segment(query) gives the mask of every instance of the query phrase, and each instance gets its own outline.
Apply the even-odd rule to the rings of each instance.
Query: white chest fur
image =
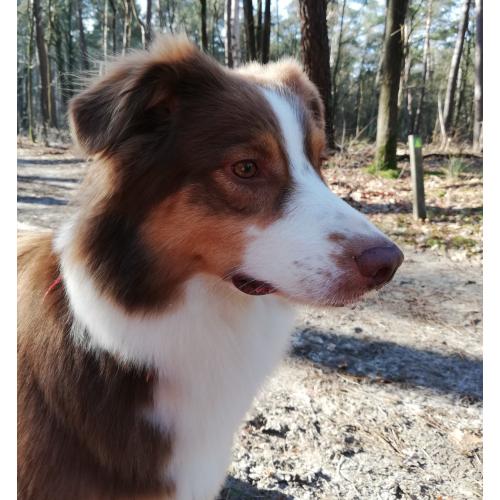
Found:
[[[214,497],[223,480],[230,458],[232,439],[259,386],[280,360],[286,348],[294,317],[293,310],[289,303],[276,296],[248,297],[237,291],[230,285],[205,276],[198,276],[188,281],[182,306],[174,308],[172,312],[161,316],[139,317],[128,315],[99,295],[82,269],[68,263],[62,258],[63,270],[66,287],[75,316],[87,328],[93,344],[112,353],[125,361],[153,367],[158,371],[159,379],[155,389],[154,406],[145,417],[173,435],[173,455],[165,476],[173,481],[176,488],[176,500],[207,500]]]

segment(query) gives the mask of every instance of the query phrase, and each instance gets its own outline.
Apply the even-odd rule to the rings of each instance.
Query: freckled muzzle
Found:
[[[356,301],[368,291],[381,288],[391,280],[404,260],[404,256],[401,250],[389,240],[366,242],[362,245],[358,244],[354,247],[344,248],[343,255],[336,262],[337,266],[344,270],[339,279],[331,281],[329,296],[326,303],[330,305],[342,305]]]

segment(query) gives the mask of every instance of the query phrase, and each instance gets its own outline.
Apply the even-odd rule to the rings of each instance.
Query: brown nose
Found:
[[[370,248],[362,252],[360,256],[355,258],[359,271],[363,276],[372,278],[374,286],[378,286],[386,283],[390,281],[394,275],[398,267],[402,264],[404,257],[400,249],[395,245]]]

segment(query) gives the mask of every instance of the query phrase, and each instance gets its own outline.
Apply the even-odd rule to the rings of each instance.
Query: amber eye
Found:
[[[258,169],[256,163],[250,160],[245,160],[237,163],[232,166],[232,170],[235,175],[241,178],[245,178],[246,179],[254,177],[257,173]]]

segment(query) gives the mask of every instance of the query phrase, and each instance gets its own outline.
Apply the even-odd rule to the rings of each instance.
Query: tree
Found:
[[[47,136],[47,129],[49,122],[49,86],[48,63],[48,58],[45,40],[44,28],[40,4],[40,0],[33,0],[33,11],[35,19],[36,33],[36,40],[39,62],[41,89],[41,98],[40,98],[42,118],[43,134],[46,139]]]
[[[138,14],[136,5],[135,0],[129,0],[129,7],[132,11],[134,17],[138,23],[140,27],[141,32],[142,48],[147,49],[150,43],[151,39],[151,25],[150,27],[151,19],[151,0],[147,0],[147,16],[149,16],[149,28],[147,25]],[[129,26],[131,30],[131,22]]]
[[[458,72],[457,83],[457,87],[458,97],[457,101],[453,127],[456,133],[460,132],[463,135],[467,135],[466,129],[468,129],[467,122],[469,121],[470,115],[465,109],[465,116],[462,116],[464,107],[467,89],[468,88],[467,81],[471,59],[471,50],[473,42],[473,36],[469,33],[467,36],[465,56],[462,57],[462,62]]]
[[[35,139],[33,108],[33,83],[32,76],[33,54],[33,42],[34,30],[33,13],[31,7],[31,0],[28,0],[27,5],[27,14],[29,26],[28,56],[27,65],[28,63],[27,74],[26,90],[27,98],[28,129],[28,137],[33,143]]]
[[[122,54],[123,56],[130,47],[131,33],[131,15],[132,15],[130,2],[135,0],[122,0],[123,7],[124,11],[123,22],[122,45]]]
[[[403,27],[403,64],[402,73],[400,77],[400,82],[398,94],[398,111],[403,106],[405,94],[406,92],[406,98],[407,124],[407,131],[408,135],[413,134],[414,120],[413,115],[412,92],[409,85],[412,61],[412,55],[410,49],[410,39],[413,29],[413,20],[418,8],[414,9],[412,15],[407,16],[408,18]],[[409,8],[411,3],[411,0],[409,0]]]
[[[225,62],[228,67],[232,68],[234,64],[233,59],[232,34],[232,0],[226,0],[226,7],[225,11],[224,20],[226,28],[225,47]]]
[[[383,63],[382,65],[378,111],[377,124],[376,150],[375,165],[380,169],[389,169],[396,168],[396,153],[398,133],[398,97],[402,64],[403,64],[403,45],[402,28],[404,24],[409,0],[387,0]]]
[[[89,63],[87,46],[83,21],[82,4],[82,0],[77,0],[78,19],[79,33],[79,40],[81,55],[81,63],[84,70],[88,72],[90,67]]]
[[[463,2],[462,13],[454,51],[451,62],[446,93],[445,98],[443,114],[443,118],[445,134],[449,135],[452,122],[455,102],[455,96],[457,85],[457,79],[462,55],[465,36],[467,30],[470,6],[471,0],[464,0]]]
[[[108,37],[108,0],[104,0],[103,26],[103,56],[104,64],[106,64],[107,59]]]
[[[73,80],[74,64],[73,41],[72,31],[73,11],[73,0],[67,0],[66,8],[67,8],[66,34],[67,62],[68,66],[67,87],[63,93],[65,97],[66,101],[70,98],[73,93]]]
[[[253,5],[252,0],[244,0],[244,10],[245,26],[247,45],[248,59],[252,60],[256,60],[256,50],[255,31],[254,26]]]
[[[147,46],[148,48],[152,41],[153,36],[152,27],[152,0],[147,0],[146,7],[146,31],[145,35],[146,41],[146,48]]]
[[[112,18],[111,26],[112,38],[112,54],[116,56],[117,49],[117,45],[116,40],[117,42],[116,31],[116,20],[117,12],[115,2],[114,0],[109,0],[109,4],[113,13]]]
[[[326,0],[300,0],[299,4],[301,23],[301,39],[302,55],[305,69],[308,75],[317,86],[325,106],[326,116],[326,133],[329,146],[333,147],[331,112],[331,92],[328,38],[326,16]]]
[[[49,122],[51,127],[58,128],[56,98],[56,86],[57,76],[53,74],[52,65],[52,60],[50,56],[50,49],[54,44],[54,11],[52,1],[48,1],[48,57],[47,59],[48,67],[47,66],[49,85],[48,89],[49,95]]]
[[[476,37],[475,60],[475,66],[474,71],[475,75],[474,86],[474,117],[473,140],[473,146],[475,150],[479,151],[482,146],[483,106],[483,21],[482,0],[476,0]]]
[[[200,0],[201,8],[201,25],[202,45],[203,51],[206,52],[208,51],[208,46],[207,23],[207,0]]]
[[[239,67],[241,59],[240,34],[240,0],[233,0],[232,12],[233,12],[232,22],[231,37],[231,41],[233,62],[234,66]]]
[[[257,18],[256,41],[256,54],[259,59],[263,58],[262,57],[262,17],[263,13],[262,8],[262,0],[257,0]]]
[[[271,24],[271,15],[270,0],[265,0],[264,20],[262,30],[261,51],[261,62],[264,64],[268,63],[269,59],[270,40]]]
[[[414,129],[416,134],[420,133],[421,119],[425,104],[425,96],[428,73],[430,53],[430,31],[432,19],[433,0],[428,0],[425,30],[423,54],[423,60],[422,79],[420,87],[420,94],[415,116],[415,120]]]
[[[332,106],[331,110],[332,118],[332,145],[335,140],[335,128],[333,125],[337,110],[337,99],[338,95],[337,88],[338,76],[340,67],[342,46],[342,39],[344,23],[345,10],[346,4],[346,0],[343,0],[342,8],[340,16],[340,23],[337,48],[336,54],[334,58],[334,64],[332,78]]]

